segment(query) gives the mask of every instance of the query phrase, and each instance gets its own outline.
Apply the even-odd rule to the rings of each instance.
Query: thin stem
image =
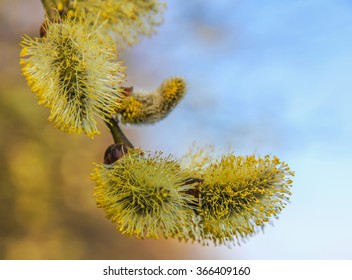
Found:
[[[51,19],[53,15],[55,4],[54,5],[53,1],[49,0],[41,0],[42,3],[48,17]]]
[[[114,140],[115,144],[124,144],[128,146],[130,148],[135,148],[125,135],[121,129],[118,124],[118,122],[115,118],[111,118],[106,124],[110,131]]]

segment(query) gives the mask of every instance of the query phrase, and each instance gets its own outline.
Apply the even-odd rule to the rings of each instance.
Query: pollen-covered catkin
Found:
[[[125,98],[122,103],[122,105],[118,112],[121,116],[121,120],[123,123],[138,124],[147,124],[154,123],[165,118],[179,102],[185,94],[186,90],[186,83],[181,77],[176,77],[165,80],[157,90],[148,94],[139,94],[133,93]]]
[[[258,157],[254,155],[244,157],[229,154],[208,166],[204,171],[201,177],[203,180],[199,187],[199,193],[200,197],[199,204],[199,215],[200,217],[198,226],[200,229],[198,239],[205,241],[209,240],[216,244],[220,244],[243,240],[262,228],[269,222],[271,218],[277,216],[286,205],[291,194],[290,189],[292,182],[291,178],[294,174],[290,169],[287,164],[281,161],[276,157],[265,156],[264,158]]]
[[[100,14],[99,20],[106,23],[105,28],[100,31],[105,34],[113,37],[120,47],[123,47],[123,43],[127,45],[133,45],[139,42],[140,38],[143,36],[149,36],[157,31],[155,27],[161,24],[163,19],[163,12],[165,8],[165,4],[156,0],[78,0],[71,3],[69,14],[77,18],[84,17],[86,12],[92,12],[96,14]]]
[[[46,34],[42,39],[25,36],[20,43],[22,47],[20,64],[22,65],[22,71],[31,89],[38,96],[39,102],[50,109],[49,120],[54,122],[55,127],[69,133],[84,133],[91,137],[98,132],[96,117],[108,121],[120,105],[122,97],[122,91],[120,87],[125,75],[121,63],[116,61],[117,56],[115,47],[109,37],[103,38],[98,34],[100,26],[97,25],[96,16],[87,13],[85,20],[64,19],[61,23],[52,23],[48,21],[46,25]]]
[[[97,164],[94,172],[91,177],[96,183],[94,195],[97,202],[97,206],[104,210],[108,219],[110,219],[117,224],[117,229],[128,236],[135,236],[139,238],[149,237],[152,238],[185,236],[188,229],[193,214],[192,205],[194,205],[194,197],[187,193],[193,186],[189,184],[184,184],[188,177],[188,173],[180,168],[178,162],[169,157],[164,158],[159,154],[143,156],[140,150],[136,149],[131,151],[112,164]]]

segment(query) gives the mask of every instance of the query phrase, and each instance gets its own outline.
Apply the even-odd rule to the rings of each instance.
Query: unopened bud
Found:
[[[128,151],[127,145],[123,144],[111,144],[106,150],[104,156],[104,164],[111,164],[115,162],[124,156]]]

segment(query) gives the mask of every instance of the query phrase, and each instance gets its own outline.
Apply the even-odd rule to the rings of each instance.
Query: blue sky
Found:
[[[233,1],[229,0],[215,1],[169,1],[165,16],[165,20],[157,35],[128,51],[135,58],[129,63],[128,78],[135,86],[150,89],[157,86],[162,79],[175,75],[184,76],[188,82],[188,95],[168,118],[157,124],[137,129],[145,136],[140,145],[148,149],[181,155],[195,142],[201,145],[211,144],[220,149],[230,149],[239,154],[257,153],[263,155],[267,153],[279,156],[296,171],[293,188],[292,202],[265,232],[254,237],[241,247],[233,249],[215,248],[229,257],[261,259],[352,259],[352,205],[350,201],[352,190],[349,173],[352,169],[351,157],[352,119],[351,109],[352,69],[352,1],[308,1]]]

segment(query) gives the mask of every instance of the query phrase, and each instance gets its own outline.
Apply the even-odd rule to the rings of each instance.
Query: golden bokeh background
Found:
[[[94,183],[88,178],[93,169],[93,162],[101,162],[105,150],[112,142],[111,136],[100,122],[101,134],[93,140],[83,135],[69,135],[53,128],[52,124],[47,121],[48,109],[37,105],[36,97],[30,90],[21,74],[19,63],[19,42],[24,34],[36,37],[44,14],[39,0],[22,1],[18,0],[0,0],[0,27],[1,39],[0,66],[0,225],[0,259],[171,259],[194,258],[221,258],[209,248],[203,248],[196,244],[186,244],[173,240],[138,240],[122,236],[109,221],[105,219],[103,211],[97,208],[92,196]],[[133,140],[139,137],[131,128],[129,134]]]

